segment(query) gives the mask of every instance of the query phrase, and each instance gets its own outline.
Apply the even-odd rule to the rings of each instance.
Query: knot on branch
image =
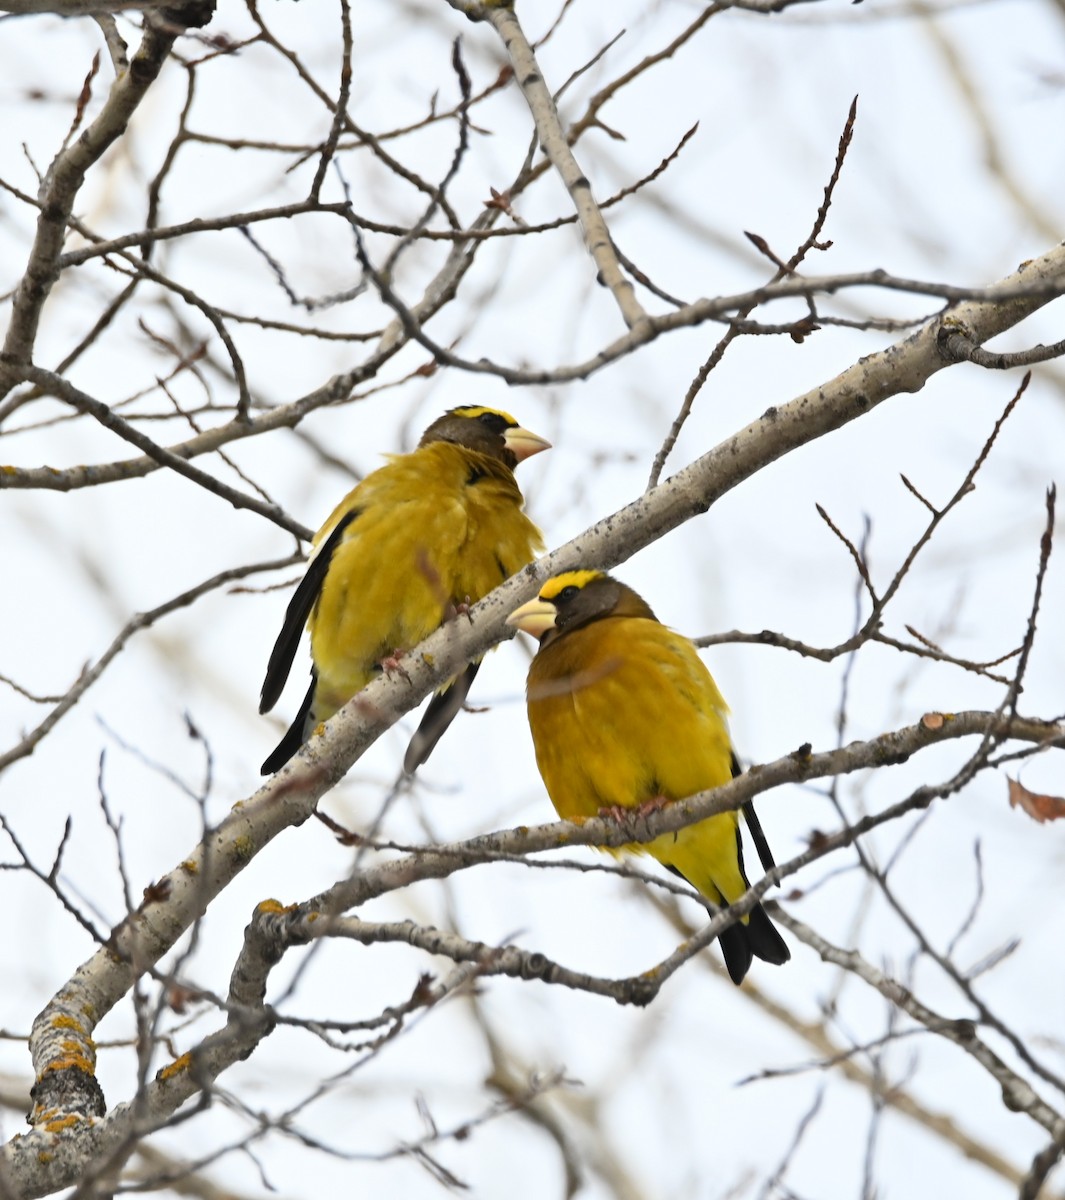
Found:
[[[936,334],[937,347],[942,357],[952,363],[970,361],[978,346],[968,326],[955,318],[945,317]]]
[[[33,1107],[27,1117],[28,1123],[35,1125],[45,1122],[73,1117],[100,1117],[106,1114],[106,1103],[103,1091],[95,1075],[80,1065],[59,1063],[51,1064],[32,1086],[30,1093]]]
[[[660,989],[660,981],[649,973],[635,977],[628,981],[629,986],[624,994],[617,997],[618,1003],[622,1005],[628,1004],[637,1007],[646,1007],[655,999]]]
[[[528,980],[543,980],[549,975],[554,966],[551,960],[541,953],[537,952],[532,952],[524,959],[522,977]]]
[[[216,0],[185,0],[184,3],[167,7],[159,10],[158,19],[170,26],[172,32],[190,28],[202,28],[212,20],[216,9]]]
[[[969,327],[956,319],[948,317],[944,319],[937,333],[937,346],[942,357],[952,363],[967,361],[986,369],[1005,370],[1042,363],[1065,355],[1065,339],[1048,345],[1041,343],[1022,351],[1012,352],[995,352],[986,350],[978,341]]]

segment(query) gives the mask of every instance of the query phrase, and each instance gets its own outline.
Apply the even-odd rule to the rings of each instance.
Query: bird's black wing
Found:
[[[404,771],[411,776],[427,760],[435,746],[463,706],[480,666],[479,661],[468,665],[461,675],[457,676],[447,688],[434,694],[408,747],[404,759]]]
[[[768,871],[775,867],[775,861],[752,801],[748,801],[743,804],[742,809],[763,870]],[[731,761],[732,774],[734,778],[742,774],[742,769],[736,756],[733,751]]]
[[[358,514],[358,510],[352,510],[341,518],[325,543],[311,561],[305,574],[289,602],[282,627],[270,656],[262,689],[259,708],[260,713],[270,712],[279,699],[293,662],[305,626],[319,595],[333,554],[347,527]]]

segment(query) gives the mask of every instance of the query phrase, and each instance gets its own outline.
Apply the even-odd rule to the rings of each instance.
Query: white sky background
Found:
[[[607,214],[618,245],[660,286],[684,299],[748,289],[772,274],[741,235],[751,229],[785,259],[809,232],[853,95],[860,95],[855,137],[811,274],[873,269],[963,285],[988,285],[1065,235],[1065,13],[1058,5],[1018,2],[928,6],[935,18],[904,15],[897,6],[817,4],[771,18],[728,13],[602,111],[623,142],[593,130],[576,149],[600,200],[652,170],[697,119],[699,131],[664,177]],[[826,1077],[829,1089],[786,1180],[797,1193],[829,1199],[859,1195],[870,1111],[863,1092],[818,1072],[737,1088],[741,1077],[808,1061],[811,1050],[694,961],[647,1012],[539,985],[487,980],[482,1012],[527,1070],[563,1069],[584,1085],[553,1102],[579,1142],[588,1115],[640,1197],[719,1197],[740,1183],[756,1196]],[[953,494],[1020,378],[959,365],[831,437],[790,455],[618,570],[670,624],[690,635],[768,628],[828,646],[853,632],[854,567],[815,511],[819,502],[854,540],[869,516],[871,571],[883,586],[923,528],[926,513],[900,484],[900,471],[937,504]],[[62,878],[107,927],[125,915],[112,847],[96,798],[100,751],[134,894],[174,866],[199,837],[198,809],[123,742],[198,787],[204,760],[182,721],[188,711],[214,752],[213,821],[258,786],[258,767],[283,727],[255,712],[262,674],[289,592],[216,594],[138,636],[36,753],[0,777],[0,807],[41,863],[50,863],[67,815],[75,821]],[[556,446],[519,469],[530,511],[554,547],[643,491],[652,458],[720,327],[669,335],[581,384],[520,390],[451,370],[309,418],[305,430],[352,470],[332,469],[287,431],[229,447],[230,456],[296,518],[315,528],[359,475],[411,442],[442,409],[470,400],[504,407]],[[227,567],[290,553],[291,537],[160,471],[145,479],[76,493],[3,492],[0,671],[36,693],[63,692],[127,619]],[[1020,949],[979,984],[986,1001],[1059,1072],[1065,992],[1058,914],[1065,833],[1007,808],[1005,777],[984,774],[958,798],[937,804],[893,874],[896,891],[943,949],[975,895],[974,841],[982,843],[986,900],[958,958],[972,964],[1016,936]],[[963,657],[996,658],[1024,636],[1047,488],[1065,460],[1063,369],[1041,366],[970,495],[921,558],[888,615],[889,633],[909,623]],[[485,867],[369,905],[366,917],[414,917],[489,943],[510,938],[595,974],[637,973],[670,952],[676,936],[631,884],[604,875]],[[497,242],[429,332],[465,356],[547,367],[584,359],[623,331],[572,226],[543,238]],[[458,720],[385,830],[396,840],[450,839],[551,817],[520,703],[528,649],[514,642],[490,656],[472,698],[492,711]],[[444,1128],[489,1104],[485,1045],[463,999],[434,1011],[294,1123],[343,1153],[379,1153],[423,1134],[417,1094]],[[357,5],[352,116],[371,131],[397,127],[458,99],[448,57],[457,34],[477,92],[502,64],[492,32],[430,3]],[[100,34],[93,22],[30,18],[0,22],[0,159],[5,180],[31,193],[37,187],[20,145],[43,170],[60,144]],[[734,645],[705,653],[732,710],[736,745],[753,762],[834,745],[843,661],[827,665],[768,648]],[[751,420],[832,376],[894,336],[826,329],[798,345],[786,337],[740,339],[704,388],[665,473],[670,474]],[[280,837],[211,908],[186,978],[223,994],[244,925],[262,897],[300,902],[347,873],[352,856],[313,821]],[[93,945],[37,882],[0,873],[6,932],[0,946],[0,1029],[20,1033]],[[256,46],[201,70],[192,128],[282,142],[325,137],[329,122],[275,56]],[[992,1081],[957,1051],[918,1034],[886,1056],[888,1075],[1023,1168],[1044,1142],[1035,1125],[1004,1110]],[[569,91],[561,114],[574,120],[596,88],[671,39],[698,5],[577,2],[539,60],[553,89],[622,29],[625,37]],[[995,708],[1002,689],[874,647],[860,653],[851,678],[847,738],[869,737],[938,709]],[[190,145],[163,190],[163,223],[287,202],[304,195],[315,163],[283,175],[290,158]],[[288,1011],[352,1020],[407,998],[422,970],[447,970],[406,948],[319,946]],[[136,118],[132,136],[89,178],[76,211],[106,236],[142,227],[144,180],[156,172],[184,99],[183,72],[170,66]],[[545,1133],[512,1115],[436,1152],[480,1196],[560,1196],[561,1160]],[[220,307],[302,321],[240,234],[225,231],[159,248],[161,267]],[[875,1149],[881,1196],[955,1194],[979,1200],[1011,1194],[1004,1182],[889,1111]],[[255,1148],[276,1193],[439,1196],[441,1186],[413,1162],[355,1166],[275,1136]],[[220,1085],[253,1109],[277,1115],[347,1063],[305,1034],[279,1030]],[[284,404],[360,361],[360,347],[290,338],[234,327],[257,403]],[[518,170],[531,131],[525,103],[512,87],[474,112],[480,128],[450,196],[465,221]],[[77,386],[109,402],[147,386],[170,366],[135,323],[178,337],[168,310],[141,302],[71,372]],[[325,296],[358,280],[349,234],[337,219],[255,229],[302,295]],[[2,433],[0,463],[63,466],[128,457],[126,444],[81,420],[16,434],[18,426],[62,413],[52,402],[23,409]],[[1065,578],[1058,548],[1020,710],[1048,717],[1065,711]],[[263,18],[331,91],[338,70],[339,20],[333,4],[264,3]],[[63,281],[46,309],[37,361],[52,367],[83,334],[115,280],[96,264]],[[850,857],[831,858],[792,882],[812,893],[792,910],[838,944],[851,945],[863,884],[853,870],[811,890]],[[956,743],[840,789],[849,812],[880,808],[952,772],[966,748]],[[363,758],[323,807],[358,829],[398,769],[411,719]],[[835,973],[795,941],[787,968],[754,964],[751,981],[810,1020],[840,985]],[[779,861],[837,821],[821,793],[792,787],[763,797],[758,807]],[[424,203],[350,152],[342,158],[357,211],[384,220],[414,220]],[[875,896],[856,938],[865,957],[904,976],[914,942]],[[239,1136],[248,1126],[219,1105],[160,1140],[190,1157]],[[837,1038],[863,1041],[884,1033],[885,1005],[853,981],[842,984]],[[32,228],[23,205],[0,198],[0,292],[18,281]],[[391,147],[427,178],[440,178],[454,149],[449,123]],[[865,290],[823,307],[853,315],[927,315],[935,303]],[[0,684],[0,750],[46,712]],[[516,203],[530,224],[570,212],[562,185],[548,177]],[[914,986],[948,1017],[971,1014],[933,965],[919,961]],[[110,1104],[130,1095],[134,1053],[103,1049],[99,1075]],[[331,329],[376,328],[384,311],[370,297],[314,316]],[[1001,341],[1010,349],[1061,337],[1060,302]],[[412,302],[440,256],[435,248],[409,254],[395,285]],[[212,1168],[213,1177],[249,1195],[262,1191],[256,1169],[239,1154]],[[1025,785],[1062,795],[1061,756],[1026,763]],[[98,1028],[100,1042],[129,1036],[133,1009],[125,1003]],[[0,1072],[28,1076],[25,1045],[2,1041]],[[914,823],[910,818],[869,841],[882,863]],[[251,26],[234,4],[210,28],[241,39]],[[535,37],[556,9],[526,3],[520,14]],[[425,360],[421,349],[398,356],[381,378],[396,379]],[[280,708],[286,722],[303,694],[303,657]],[[216,1024],[208,1012],[173,1042],[179,1052]],[[303,958],[293,952],[276,973],[275,996]],[[800,317],[800,303],[759,313],[765,321]],[[964,80],[977,88],[983,125],[964,96]],[[187,376],[177,390],[189,404],[203,395]],[[177,421],[156,436],[166,444],[187,436]],[[241,482],[218,460],[200,461],[232,484]],[[615,1194],[590,1175],[588,1200]],[[2,1114],[5,1137],[21,1128],[19,1114]],[[216,400],[234,400],[215,373]]]

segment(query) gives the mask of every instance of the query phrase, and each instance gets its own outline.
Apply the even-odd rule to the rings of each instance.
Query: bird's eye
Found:
[[[555,598],[555,602],[566,602],[573,599],[578,593],[580,589],[575,585],[568,585],[559,592]]]
[[[481,414],[478,420],[484,425],[496,432],[502,432],[507,426],[507,422],[497,413],[488,411]]]

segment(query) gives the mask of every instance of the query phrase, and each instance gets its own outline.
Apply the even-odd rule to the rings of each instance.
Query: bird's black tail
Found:
[[[719,940],[726,967],[733,982],[740,985],[754,957],[775,965],[781,965],[790,959],[790,950],[760,903],[748,915],[747,925],[738,920],[720,935]]]
[[[758,904],[749,912],[747,924],[738,922],[724,931],[719,940],[727,969],[731,978],[737,985],[741,983],[754,957],[775,965],[781,965],[790,959],[789,949],[762,906]],[[761,864],[766,872],[774,868],[775,862],[752,801],[743,804],[743,812]],[[741,876],[749,887],[744,868],[740,832],[737,826],[737,853]],[[743,773],[737,757],[733,752],[731,764],[733,778]]]
[[[742,982],[755,957],[775,965],[781,965],[790,960],[790,950],[779,932],[773,924],[762,905],[758,904],[747,915],[747,923],[740,919],[722,931],[718,939],[727,970],[732,981],[738,985]],[[704,900],[711,915],[715,916],[720,909]],[[676,867],[670,866],[669,870],[680,878],[686,878]],[[743,866],[741,854],[740,861],[741,874]],[[747,883],[745,873],[742,878]]]
[[[299,750],[306,738],[318,675],[312,671],[312,677],[309,689],[298,713],[292,724],[279,743],[261,766],[261,775],[272,775],[288,762]]]
[[[720,935],[718,939],[729,976],[736,985],[741,984],[753,960],[753,953],[746,927],[738,922],[726,928]]]

